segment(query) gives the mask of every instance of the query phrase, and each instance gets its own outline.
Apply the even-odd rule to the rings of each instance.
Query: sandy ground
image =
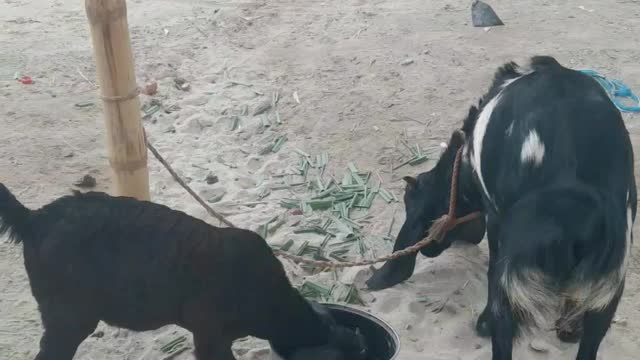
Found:
[[[402,194],[401,176],[427,170],[432,163],[390,171],[391,162],[399,160],[396,138],[405,132],[411,142],[427,148],[445,140],[486,86],[495,68],[507,60],[521,60],[532,54],[551,54],[569,67],[594,69],[623,80],[640,92],[640,45],[635,34],[640,25],[639,1],[492,1],[507,26],[488,30],[470,26],[469,1],[379,0],[282,0],[260,1],[130,0],[129,19],[139,84],[155,79],[161,86],[156,99],[164,108],[143,121],[150,139],[196,190],[209,199],[226,193],[215,207],[240,226],[254,229],[282,210],[277,201],[292,194],[276,190],[252,208],[238,204],[257,201],[264,186],[297,161],[296,148],[315,154],[325,150],[330,155],[328,173],[340,173],[350,161],[361,169],[380,172],[387,189]],[[36,207],[68,192],[73,182],[87,173],[96,177],[99,190],[108,190],[110,172],[105,151],[101,105],[96,95],[94,62],[82,0],[1,0],[0,9],[0,179],[28,205]],[[490,342],[475,336],[472,326],[485,301],[486,247],[477,247],[457,247],[435,260],[420,260],[413,279],[392,289],[370,294],[363,292],[368,308],[396,328],[402,339],[401,359],[490,359]],[[32,359],[37,352],[41,327],[35,302],[30,293],[19,247],[0,243],[0,358],[13,360]],[[81,344],[76,359],[162,359],[161,346],[185,331],[172,327],[137,334],[100,325],[97,334]],[[637,260],[628,279],[626,293],[614,324],[603,345],[600,358],[621,360],[636,359],[640,348],[640,280]],[[152,199],[205,219],[207,215],[151,157]],[[276,92],[281,95],[277,110],[283,124],[261,129],[261,117],[241,116],[240,129],[230,131],[232,116],[248,106],[250,112]],[[367,233],[384,235],[395,213],[397,225],[403,221],[402,203],[386,204],[379,198],[369,213]],[[571,359],[577,349],[547,336],[542,354],[531,350],[528,338],[517,348],[517,359]],[[239,359],[264,359],[268,352],[264,343],[250,339],[235,344]],[[261,149],[281,133],[289,138],[277,154],[258,155]],[[268,239],[275,244],[294,237],[291,219]],[[305,272],[285,261],[293,282],[299,285]],[[12,78],[17,71],[34,78],[34,85],[21,85]],[[638,145],[637,117],[626,117],[634,142]],[[179,76],[190,83],[189,91],[176,90],[172,83]],[[210,186],[203,180],[210,171],[220,178],[218,183]],[[382,252],[389,251],[390,243],[370,245]],[[357,275],[356,284],[368,276],[366,268]],[[189,350],[176,359],[192,359]],[[447,304],[435,313],[433,303]],[[97,104],[80,108],[74,105],[85,102]],[[148,107],[152,99],[142,97],[143,104]],[[274,122],[274,109],[267,116]]]

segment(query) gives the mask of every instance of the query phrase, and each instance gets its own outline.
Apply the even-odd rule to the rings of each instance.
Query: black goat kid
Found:
[[[63,197],[35,211],[27,209],[0,183],[0,234],[8,232],[14,242],[23,243],[25,265],[34,297],[38,303],[45,331],[36,360],[71,360],[81,342],[94,331],[99,321],[136,331],[152,330],[168,324],[175,324],[190,330],[194,336],[196,359],[201,360],[234,360],[231,348],[232,340],[250,335],[270,341],[273,349],[288,360],[341,360],[364,359],[366,355],[364,339],[352,330],[337,325],[322,305],[307,302],[290,284],[281,264],[261,237],[248,230],[216,228],[200,220],[158,204],[98,193],[79,194]]]

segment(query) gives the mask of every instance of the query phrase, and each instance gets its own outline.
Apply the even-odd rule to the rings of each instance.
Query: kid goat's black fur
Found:
[[[23,243],[25,264],[33,294],[38,303],[45,331],[36,360],[71,360],[79,344],[94,331],[100,319],[111,325],[138,331],[156,329],[167,324],[175,324],[190,330],[194,337],[196,359],[201,360],[234,360],[231,348],[232,340],[250,335],[268,340],[276,351],[287,359],[306,360],[341,360],[362,359],[365,355],[363,338],[352,331],[336,325],[327,311],[318,304],[307,302],[290,284],[282,266],[264,240],[254,232],[238,229],[216,228],[200,220],[158,204],[98,193],[76,194],[61,198],[35,211],[27,209],[9,191],[4,185],[0,184],[0,235],[6,232],[15,243]]]

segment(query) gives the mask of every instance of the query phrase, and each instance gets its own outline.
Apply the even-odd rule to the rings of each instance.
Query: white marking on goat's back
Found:
[[[501,85],[501,89],[504,89],[514,82],[518,80],[524,76],[525,75],[521,76],[507,80]]]
[[[488,199],[492,199],[488,191],[482,175],[481,160],[482,150],[484,138],[490,119],[495,108],[498,104],[502,94],[500,93],[488,102],[479,115],[473,132],[473,149],[471,162],[481,184],[483,190]]]
[[[532,129],[527,136],[524,141],[522,145],[521,155],[521,159],[522,163],[532,163],[539,166],[542,162],[545,154],[545,146],[540,139],[539,135],[536,131]]]

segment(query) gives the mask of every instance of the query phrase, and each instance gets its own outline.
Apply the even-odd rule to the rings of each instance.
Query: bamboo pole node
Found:
[[[138,96],[141,92],[141,88],[137,86],[134,90],[130,91],[127,95],[123,96],[110,96],[100,95],[100,98],[105,101],[110,102],[121,102],[131,100]]]

